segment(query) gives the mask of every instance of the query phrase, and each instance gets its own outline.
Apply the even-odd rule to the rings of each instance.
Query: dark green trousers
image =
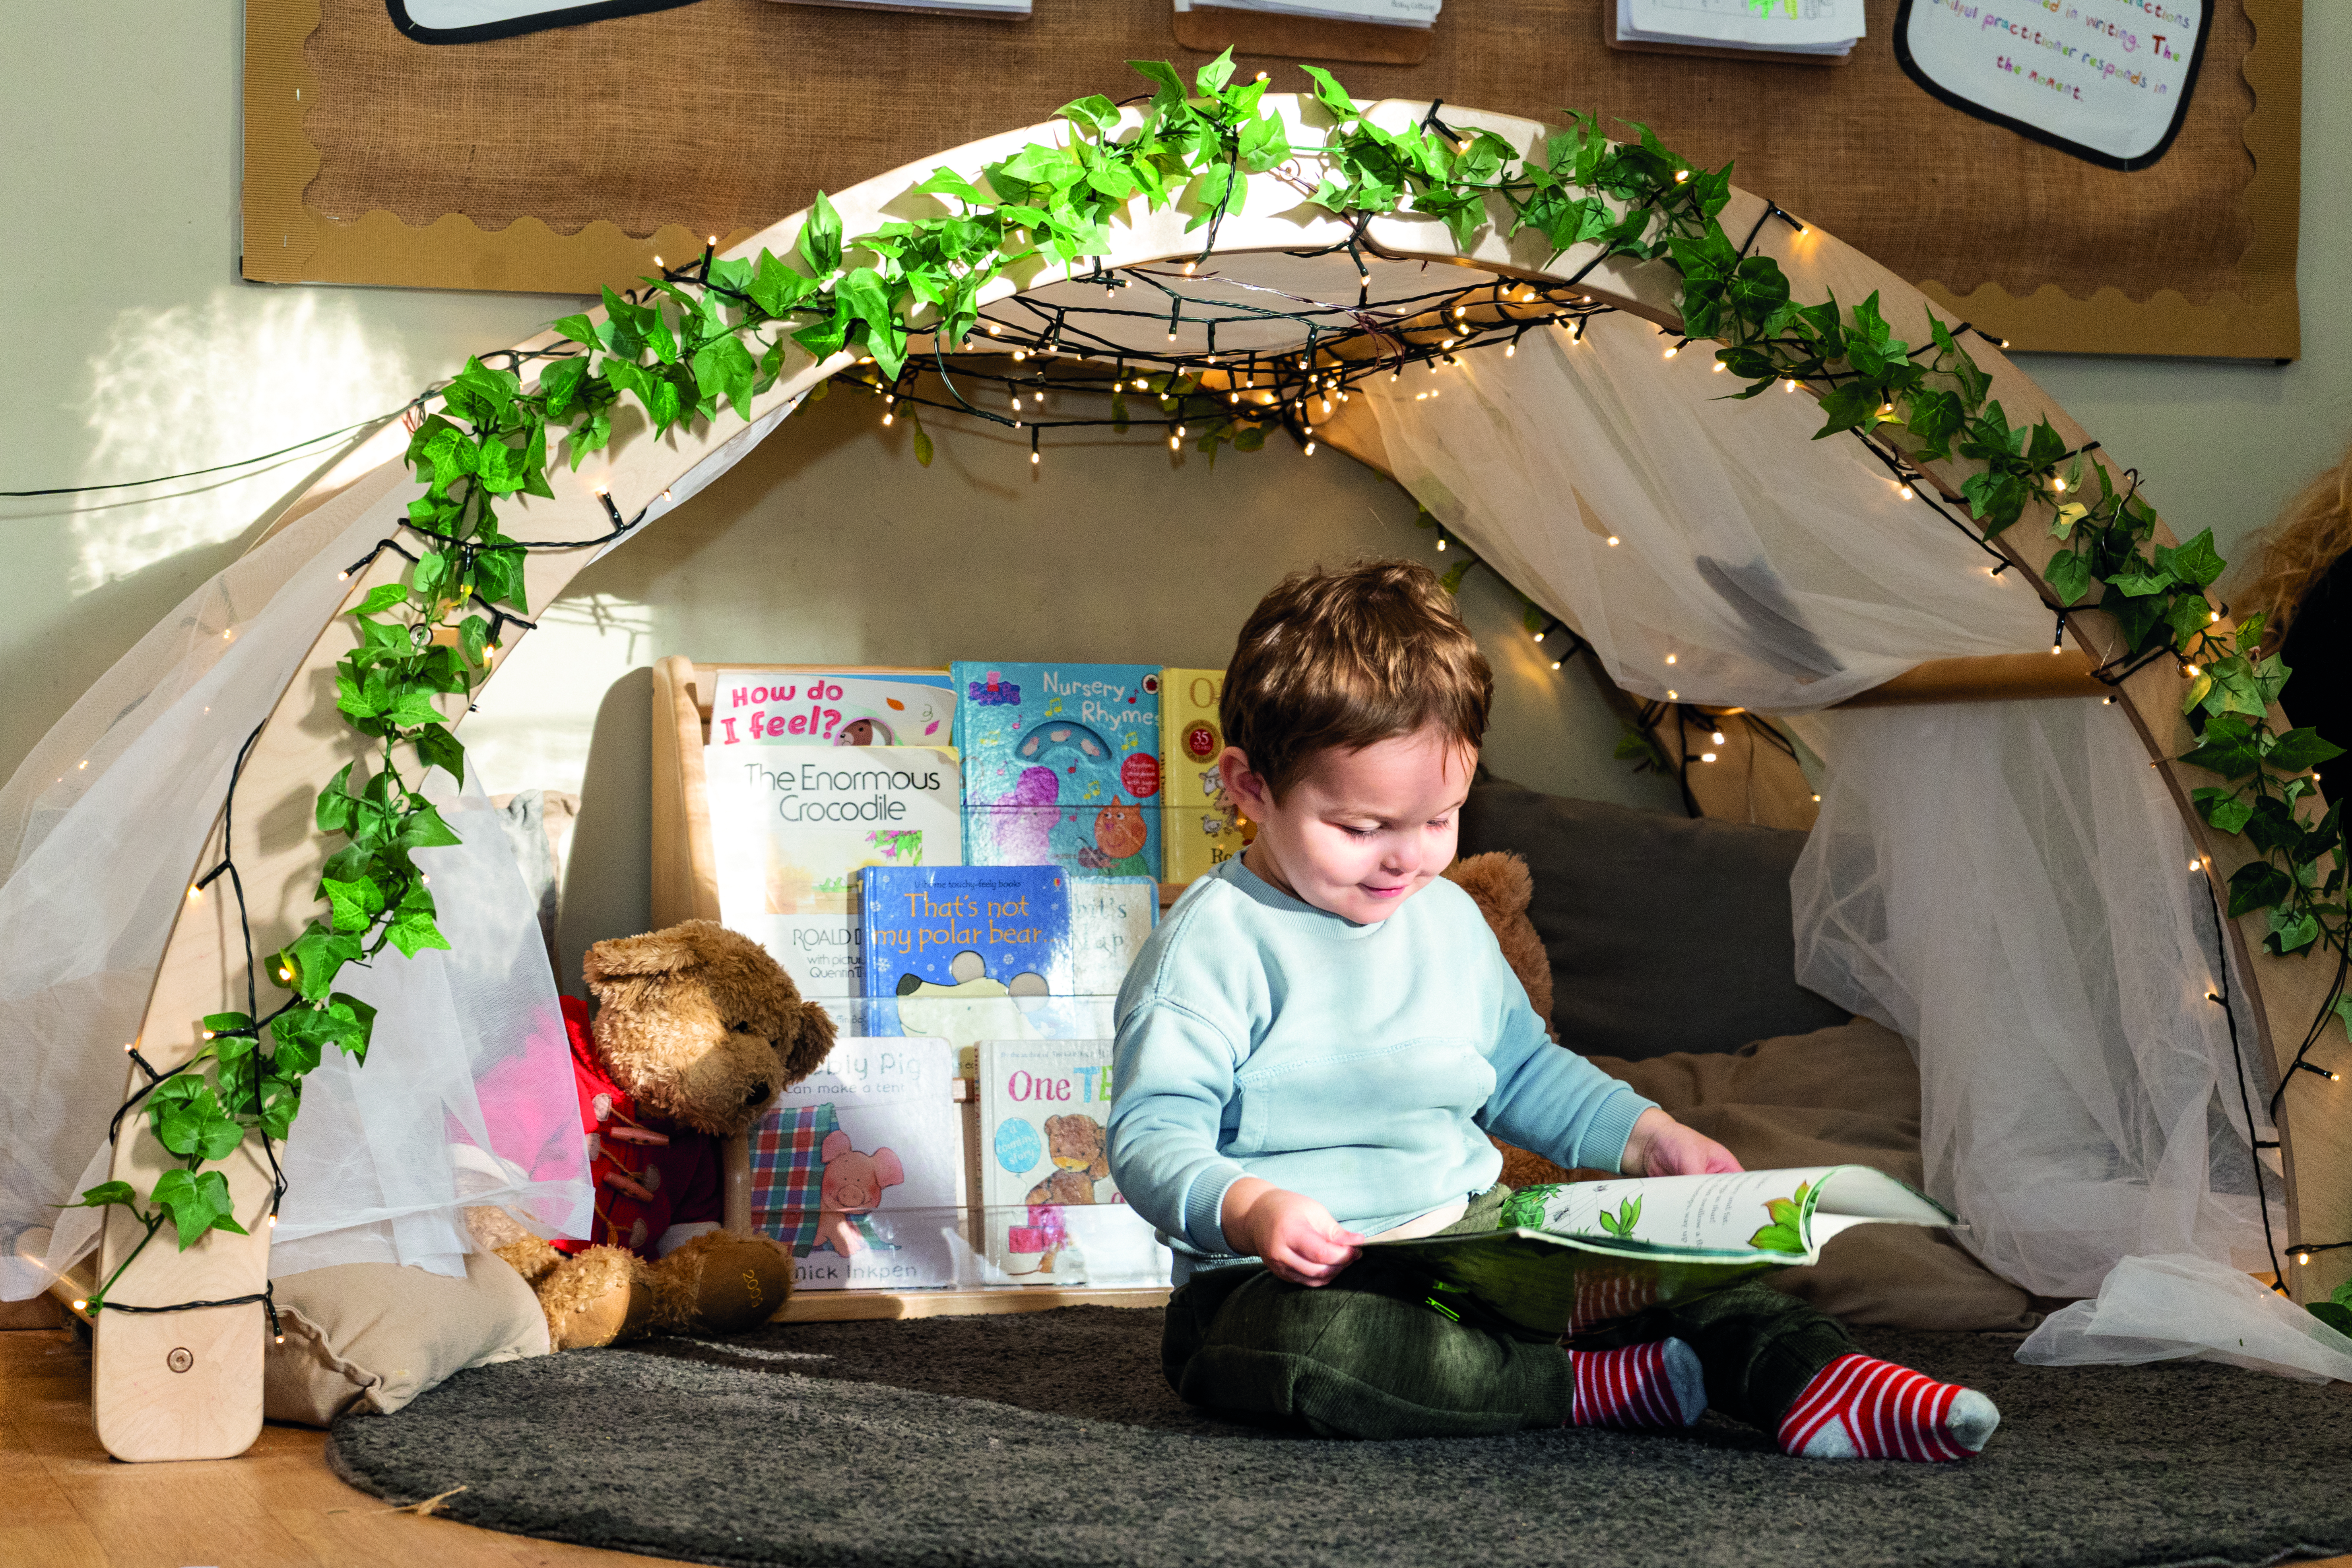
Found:
[[[1376,1439],[1489,1435],[1567,1423],[1572,1413],[1571,1358],[1556,1342],[1470,1312],[1457,1321],[1428,1305],[1425,1279],[1361,1260],[1324,1286],[1308,1288],[1284,1281],[1261,1266],[1236,1266],[1197,1273],[1172,1296],[1167,1310],[1162,1354],[1169,1384],[1189,1404],[1220,1413],[1297,1426],[1317,1436]],[[1855,1346],[1836,1321],[1780,1292],[1752,1282],[1698,1300],[1653,1308],[1622,1326],[1576,1341],[1580,1348],[1601,1349],[1669,1337],[1689,1342],[1702,1363],[1709,1406],[1771,1432],[1814,1373]],[[1495,1229],[1507,1188],[1497,1186],[1478,1199],[1449,1232]]]

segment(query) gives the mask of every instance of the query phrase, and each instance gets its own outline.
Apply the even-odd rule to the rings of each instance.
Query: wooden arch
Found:
[[[100,1441],[124,1460],[223,1458],[243,1452],[261,1429],[263,1336],[250,1305],[152,1316],[101,1312],[94,1355],[93,1405]],[[320,846],[307,827],[309,795],[358,752],[359,739],[334,712],[332,666],[358,644],[354,621],[339,613],[325,624],[262,728],[240,786],[250,804],[236,847],[259,952],[293,939],[313,910]],[[1550,258],[1535,230],[1507,240],[1491,225],[1465,249],[1434,219],[1399,215],[1371,219],[1363,237],[1386,258],[1459,265],[1535,281],[1569,279],[1599,300],[1669,329],[1678,328],[1676,274],[1661,263],[1595,262],[1591,245]],[[723,413],[712,426],[651,439],[643,425],[550,499],[503,507],[501,526],[524,542],[595,538],[610,525],[593,482],[608,488],[623,516],[634,516],[732,442],[758,437]],[[184,904],[159,965],[137,1044],[162,1071],[186,1062],[200,1044],[200,1018],[244,994],[243,942],[226,899]],[[251,1140],[225,1166],[247,1238],[214,1231],[186,1252],[149,1247],[115,1287],[127,1300],[154,1302],[234,1298],[261,1289],[267,1275],[268,1172]],[[1911,342],[1927,339],[1927,300],[1909,284],[1822,232],[1762,223],[1768,203],[1735,189],[1720,221],[1779,259],[1800,300],[1879,298],[1892,330]],[[2308,1238],[2352,1237],[2352,1142],[2340,1088],[2316,1079],[2284,1103],[2279,1124],[2291,1235]],[[2167,760],[2189,749],[2177,669],[2161,660],[2129,678],[2119,692],[2154,764],[2162,769],[2209,876],[2223,880],[2252,856],[2244,840],[2210,834],[2189,808],[2189,791],[2215,779]],[[2319,961],[2263,956],[2260,917],[2231,922],[2230,939],[2251,990],[2259,1059],[2274,1085],[2324,998],[2330,977]],[[946,210],[911,189],[941,163],[967,173],[1068,132],[1058,121],[980,141],[863,183],[835,198],[845,235]],[[1349,227],[1266,174],[1253,177],[1243,214],[1223,222],[1218,253],[1297,250],[1344,243]],[[387,462],[336,493],[296,503],[338,523],[381,520],[383,536],[398,533],[415,487],[399,463]],[[1107,268],[1192,258],[1200,247],[1182,207],[1147,214],[1139,201],[1113,235]],[[2005,407],[2044,414],[2072,447],[2089,437],[2014,365],[1989,348],[1975,351]],[[753,421],[778,413],[854,361],[848,353],[814,362],[793,351],[795,362],[752,409]],[[110,1173],[146,1190],[169,1162],[141,1118],[129,1119]],[[531,552],[527,577],[530,604],[549,604],[595,552],[578,548]],[[1450,124],[1494,132],[1525,154],[1555,129],[1528,120],[1447,107]],[[2287,1266],[2297,1300],[2320,1298],[2352,1268],[2352,1249]],[[2054,543],[2041,529],[2015,528],[1999,544],[2037,581]],[[1386,468],[1368,415],[1323,426],[1333,443]],[[1063,279],[1064,274],[1034,260],[998,279],[982,304]],[[2102,663],[2122,651],[2104,616],[2069,617],[2085,653]],[[110,1272],[139,1237],[134,1223],[110,1209],[100,1264]],[[389,552],[351,581],[346,610],[376,584],[396,581],[406,563]],[[790,249],[805,215],[795,215],[745,242],[740,253]],[[1263,105],[1289,121],[1297,146],[1318,141],[1295,97],[1268,95]],[[1418,121],[1425,105],[1388,100],[1373,117],[1392,129]],[[290,798],[304,802],[301,831],[273,829],[268,807]],[[1956,495],[1962,472],[1948,464],[1927,466],[1930,480]],[[217,823],[194,865],[215,865],[226,851]],[[551,331],[520,346],[541,349],[558,341]],[[2118,468],[2103,448],[2091,460]]]

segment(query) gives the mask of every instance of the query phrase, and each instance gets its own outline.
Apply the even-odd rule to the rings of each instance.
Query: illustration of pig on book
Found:
[[[904,1164],[897,1153],[885,1146],[867,1153],[854,1151],[848,1132],[836,1130],[826,1137],[820,1151],[824,1167],[821,1188],[821,1210],[814,1245],[829,1247],[845,1258],[867,1249],[869,1241],[861,1220],[880,1203],[886,1189],[905,1183]]]

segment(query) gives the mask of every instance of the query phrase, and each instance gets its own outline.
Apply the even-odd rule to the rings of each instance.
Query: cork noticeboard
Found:
[[[981,136],[1046,119],[1073,97],[1144,88],[1127,58],[1206,59],[1180,42],[1168,0],[1041,0],[1026,23],[932,15],[877,16],[756,0],[719,0],[504,40],[435,47],[401,36],[382,0],[247,0],[244,275],[249,279],[582,293],[759,229],[831,191]],[[1733,177],[1912,279],[1941,307],[2029,350],[2289,360],[2300,353],[2295,269],[2299,189],[2303,0],[2214,0],[2211,36],[2193,100],[2169,149],[2146,169],[2106,169],[1949,108],[1907,79],[1894,57],[1895,0],[1867,0],[1869,36],[1841,69],[1610,49],[1602,0],[1462,0],[1439,18],[1421,64],[1338,63],[1356,97],[1432,99],[1557,121],[1566,107],[1645,123],[1696,163],[1736,163]],[[1282,91],[1307,86],[1287,55],[1242,58]]]

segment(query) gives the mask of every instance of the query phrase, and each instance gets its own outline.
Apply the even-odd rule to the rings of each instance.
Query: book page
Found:
[[[1649,1246],[1685,1251],[1759,1250],[1802,1254],[1809,1250],[1801,1224],[1780,1229],[1789,1217],[1801,1218],[1807,1198],[1833,1167],[1694,1176],[1614,1179],[1529,1189],[1517,1197],[1506,1216],[1513,1222],[1559,1234],[1641,1242]],[[1538,1198],[1540,1209],[1521,1201]],[[1791,1205],[1776,1215],[1774,1205]]]

